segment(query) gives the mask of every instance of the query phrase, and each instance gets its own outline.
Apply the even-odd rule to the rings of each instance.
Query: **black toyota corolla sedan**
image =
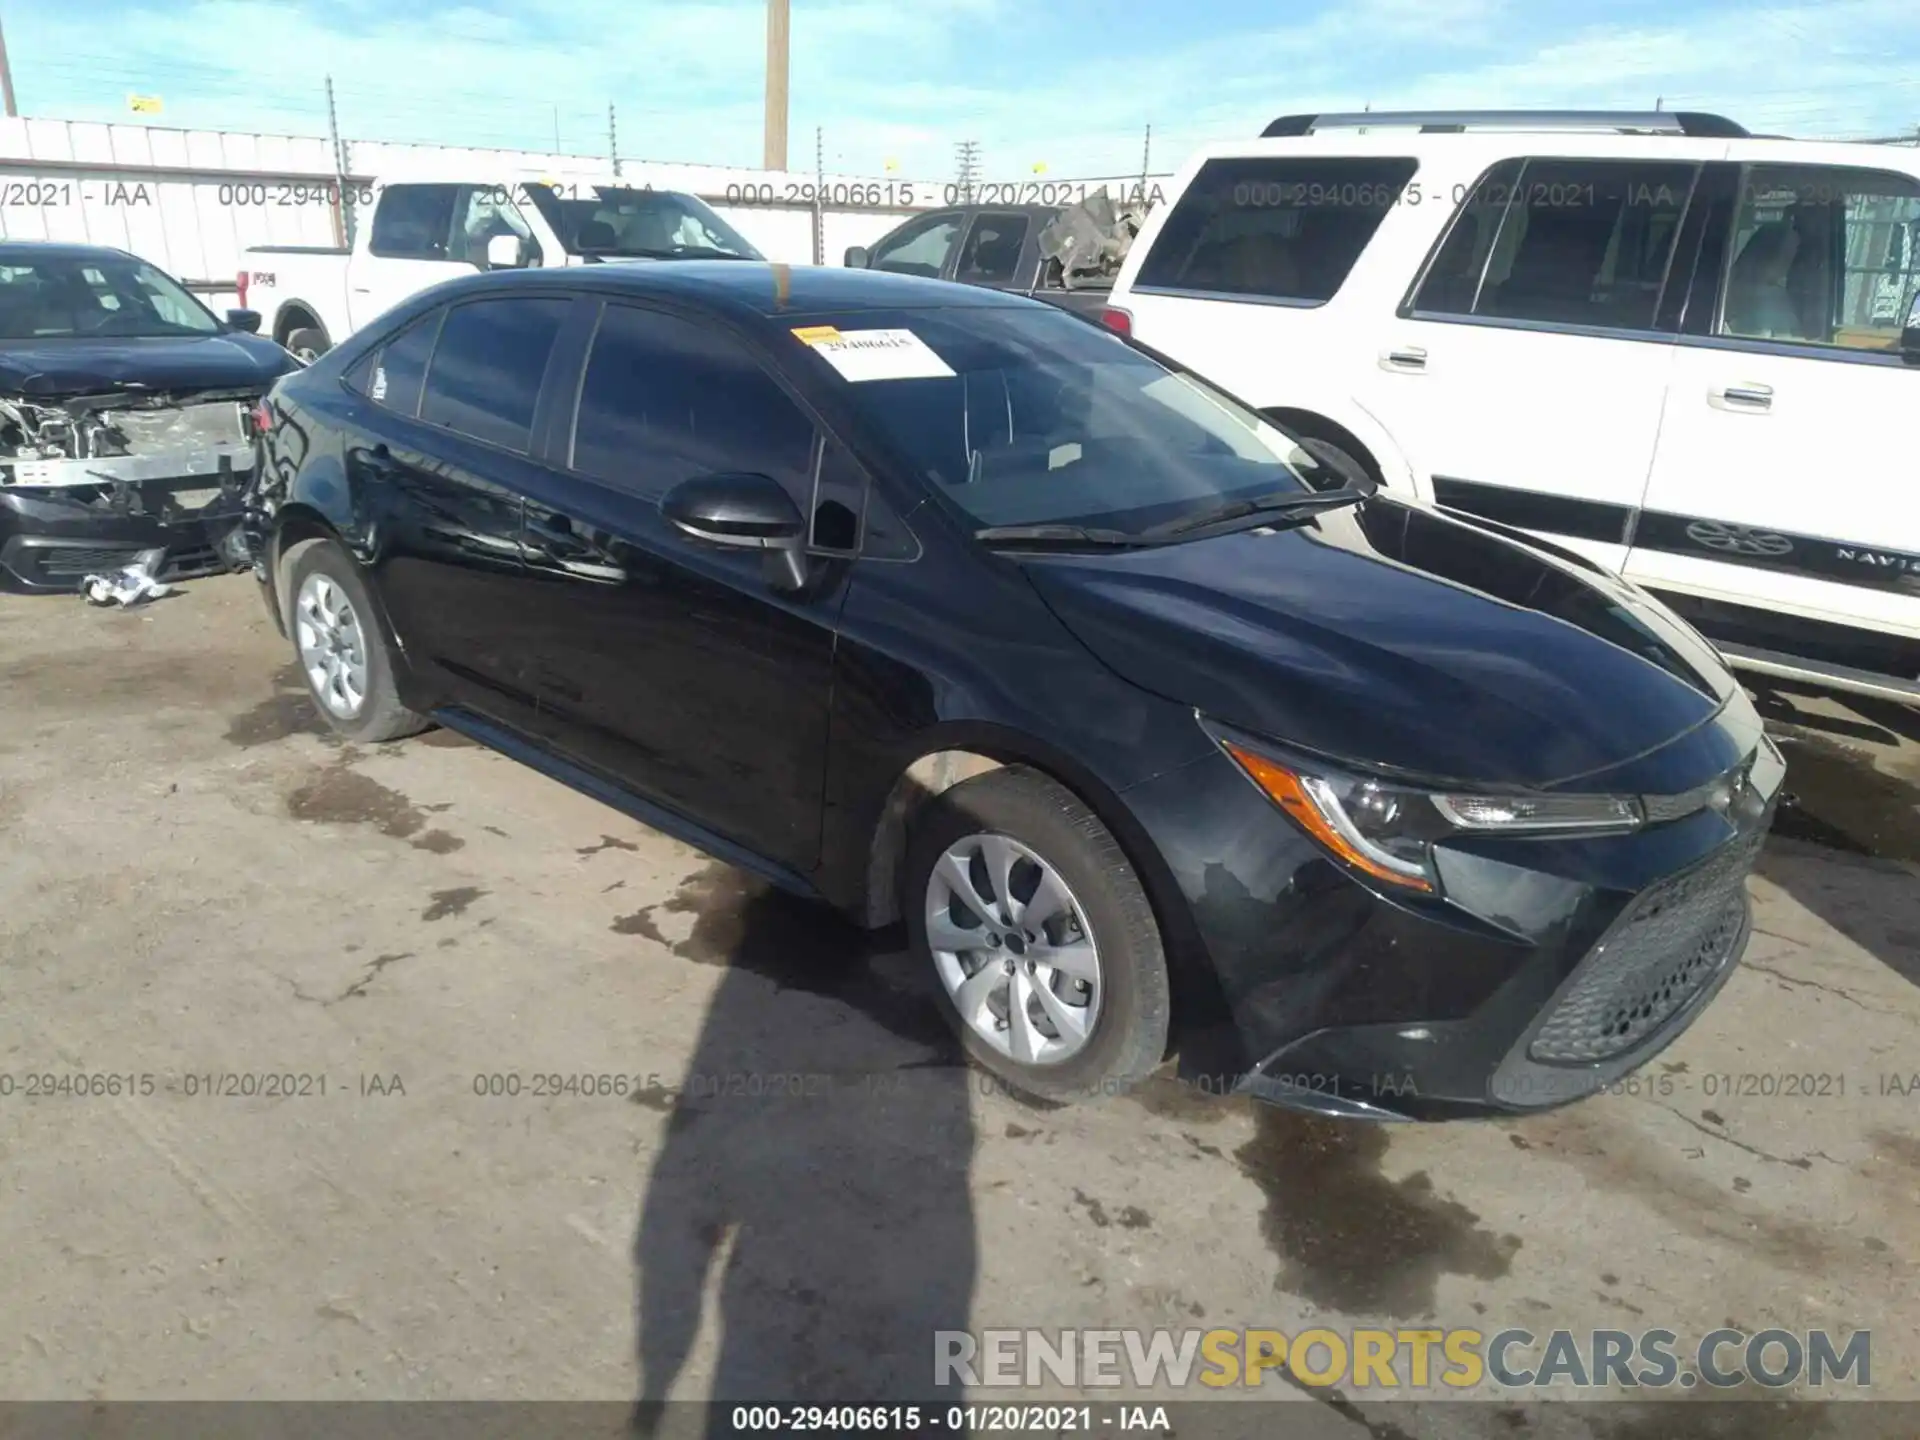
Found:
[[[1750,927],[1745,885],[1784,774],[1751,705],[1707,643],[1656,603],[1574,556],[1348,484],[1230,395],[1085,321],[1024,298],[885,273],[696,262],[477,275],[418,295],[273,391],[249,503],[255,572],[329,723],[359,741],[392,740],[437,721],[721,857],[878,927],[900,920],[970,1055],[1020,1091],[1058,1100],[1126,1087],[1174,1053],[1192,1081],[1334,1114],[1424,1118],[1520,1111],[1590,1094],[1646,1061],[1697,1016],[1737,961]]]

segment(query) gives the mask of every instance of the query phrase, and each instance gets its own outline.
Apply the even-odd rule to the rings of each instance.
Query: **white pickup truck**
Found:
[[[395,181],[349,186],[352,241],[350,248],[279,246],[249,247],[237,278],[241,306],[261,313],[264,333],[307,362],[400,301],[443,280],[478,269],[690,258],[765,258],[698,197],[619,182],[514,179]]]

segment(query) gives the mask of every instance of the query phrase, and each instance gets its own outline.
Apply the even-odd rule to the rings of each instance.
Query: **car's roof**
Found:
[[[550,285],[557,280],[573,289],[667,299],[762,319],[853,310],[1028,306],[1049,310],[1055,308],[1015,294],[933,279],[860,269],[735,261],[690,260],[589,265],[556,270],[536,269],[492,272],[459,282],[452,298],[478,290]]]
[[[9,262],[27,264],[37,259],[47,259],[128,258],[128,253],[115,247],[51,241],[21,240],[0,240],[0,264]]]

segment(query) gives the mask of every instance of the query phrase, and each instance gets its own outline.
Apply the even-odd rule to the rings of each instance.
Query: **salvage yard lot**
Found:
[[[18,1398],[633,1398],[643,1374],[673,1395],[893,1397],[927,1390],[933,1330],[975,1326],[1410,1325],[1641,1330],[1873,1329],[1873,1394],[1920,1399],[1920,884],[1920,716],[1809,697],[1771,699],[1798,795],[1754,880],[1757,932],[1745,963],[1703,1019],[1624,1093],[1522,1121],[1436,1127],[1344,1126],[1203,1096],[1163,1079],[1136,1095],[1063,1111],[1023,1105],[960,1066],[923,985],[896,950],[448,732],[358,749],[325,738],[247,577],[224,577],[138,611],[93,611],[76,600],[0,598],[0,1092],[0,1332],[0,1395]],[[34,1075],[133,1077],[120,1095],[25,1094]],[[1584,1411],[1574,1435],[1653,1436],[1631,1406]],[[1299,1434],[1366,1435],[1364,1413],[1297,1407]],[[225,1077],[291,1076],[293,1095],[225,1094]],[[1512,1433],[1496,1408],[1445,1421],[1463,1435]]]

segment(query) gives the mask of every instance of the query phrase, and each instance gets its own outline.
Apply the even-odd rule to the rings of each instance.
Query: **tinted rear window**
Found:
[[[1412,158],[1340,158],[1290,157],[1220,159],[1207,162],[1178,200],[1136,277],[1136,286],[1320,303],[1333,297],[1418,165]]]
[[[436,310],[411,324],[374,353],[349,376],[349,383],[380,405],[409,416],[417,416],[422,382],[443,312]]]
[[[571,302],[560,298],[513,298],[470,302],[452,307],[442,325],[427,379],[420,418],[473,438],[524,453],[529,447],[531,425],[548,357]]]

